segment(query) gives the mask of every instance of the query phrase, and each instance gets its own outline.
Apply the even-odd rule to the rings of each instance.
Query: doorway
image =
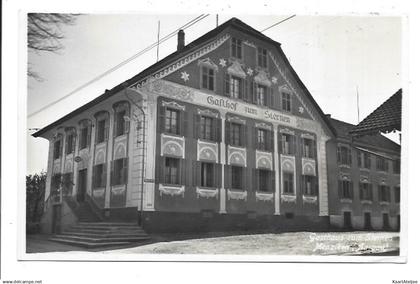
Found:
[[[382,214],[383,218],[383,229],[388,230],[390,228],[389,223],[389,217],[388,213],[384,213]]]
[[[85,197],[87,184],[87,169],[84,169],[79,171],[78,181],[78,185],[77,194],[76,198],[78,202],[82,202],[85,201]]]
[[[342,213],[344,214],[344,228],[347,229],[351,229],[352,227],[351,212],[346,211],[346,212]]]
[[[370,212],[365,212],[364,215],[364,229],[366,230],[370,230],[372,229],[371,222],[371,216]]]

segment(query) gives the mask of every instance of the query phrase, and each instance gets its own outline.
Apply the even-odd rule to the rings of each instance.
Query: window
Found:
[[[99,164],[94,166],[93,171],[93,187],[96,188],[106,187],[106,165],[104,162],[103,164]]]
[[[80,142],[79,149],[83,149],[87,148],[88,144],[88,138],[89,130],[87,125],[84,126],[83,125],[80,131],[80,137],[79,144]]]
[[[267,86],[257,85],[256,90],[256,101],[257,105],[266,106],[267,104]]]
[[[204,187],[213,187],[215,186],[214,173],[215,175],[214,168],[214,164],[212,163],[204,163],[204,161],[201,165],[201,186]]]
[[[165,132],[179,135],[180,133],[180,112],[177,110],[166,108],[165,115]]]
[[[242,125],[237,123],[231,123],[230,140],[231,145],[236,146],[240,146],[242,145],[241,140]]]
[[[316,155],[315,146],[315,141],[312,139],[307,138],[303,138],[302,141],[302,156],[306,158],[309,158],[314,159]]]
[[[230,81],[230,89],[229,89],[231,97],[236,99],[243,98],[243,82],[241,78],[236,78],[238,77],[231,76]]]
[[[372,201],[373,199],[372,184],[364,182],[365,183],[359,183],[359,194],[360,200],[367,200]]]
[[[177,185],[180,184],[180,160],[176,158],[172,158],[166,157],[165,160],[165,175],[164,182],[167,184],[173,184]]]
[[[231,53],[232,57],[234,57],[240,59],[242,58],[242,41],[240,39],[232,38],[231,49]]]
[[[210,117],[202,116],[201,115],[200,122],[200,138],[203,139],[210,140],[214,140],[215,138],[213,132],[214,134],[214,119]]]
[[[262,129],[257,129],[257,149],[265,151],[269,151],[268,130]]]
[[[385,158],[377,156],[376,159],[376,168],[378,171],[382,171],[387,172],[388,170],[388,162]]]
[[[70,154],[74,152],[75,140],[76,137],[75,136],[74,132],[68,132],[66,136],[66,154]]]
[[[345,146],[339,146],[337,149],[337,158],[339,165],[346,165],[350,166],[352,164],[351,151],[349,147]]]
[[[292,173],[284,172],[283,175],[283,192],[286,194],[294,194],[294,174]]]
[[[54,142],[53,157],[54,161],[56,159],[59,159],[61,156],[61,140],[58,140]]]
[[[291,155],[295,154],[295,145],[294,147],[295,142],[295,138],[293,135],[284,133],[281,133],[280,136],[281,145],[280,149],[281,153],[287,155]]]
[[[394,197],[395,203],[400,203],[400,188],[401,187],[397,186],[395,187],[394,188]]]
[[[112,170],[113,168],[112,175],[112,185],[121,185],[126,184],[127,180],[127,176],[128,170],[127,171],[128,163],[127,164],[128,160],[127,158],[122,158],[113,161],[113,165]]]
[[[263,170],[261,169],[257,171],[258,177],[258,190],[262,192],[266,192],[271,191],[271,171],[267,170]]]
[[[215,77],[214,70],[208,67],[204,66],[203,65],[201,70],[202,72],[202,88],[205,89],[212,91],[216,90],[215,89]]]
[[[393,163],[393,172],[396,174],[400,174],[400,160],[398,159],[396,160],[394,160]]]
[[[117,112],[115,116],[115,137],[122,135],[125,133],[125,120],[124,116],[126,116],[126,111],[124,110]]]
[[[100,143],[105,141],[106,133],[106,120],[104,119],[100,120],[99,120],[97,124],[97,140],[96,138],[97,143]]]
[[[312,176],[304,175],[302,176],[303,190],[303,194],[312,196],[317,195],[317,184],[316,177]]]
[[[290,112],[291,110],[291,95],[289,93],[283,92],[282,93],[282,110],[285,111]]]
[[[341,198],[350,199],[354,198],[353,197],[353,184],[351,181],[347,180],[340,180],[339,183],[339,188],[340,194],[339,194]]]
[[[357,153],[358,163],[358,167],[361,168],[370,169],[371,165],[371,161],[370,154],[365,152],[359,151]]]
[[[380,185],[378,186],[379,194],[379,201],[384,202],[390,202],[390,187],[385,185]]]
[[[259,67],[266,68],[268,67],[267,52],[267,50],[263,48],[259,47],[258,46],[257,55],[257,64]]]
[[[243,188],[243,167],[233,166],[231,167],[232,177],[231,175],[232,181],[232,189],[238,189],[242,190]]]

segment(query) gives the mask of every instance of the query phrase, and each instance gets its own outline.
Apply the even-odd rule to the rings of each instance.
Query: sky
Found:
[[[357,90],[359,94],[360,120],[364,118],[402,86],[401,62],[402,42],[401,17],[367,16],[297,16],[263,32],[269,37],[281,43],[283,50],[297,73],[323,111],[335,118],[351,123],[357,124]],[[40,81],[28,78],[27,112],[29,115],[51,102],[64,96],[85,83],[157,41],[157,29],[159,20],[161,38],[199,15],[110,14],[80,15],[73,26],[62,27],[66,38],[61,42],[65,48],[58,53],[28,53],[28,61],[44,80]],[[140,72],[157,61],[156,49],[153,49],[123,67],[53,106],[35,115],[28,117],[27,128],[42,128],[103,93],[104,89],[109,89]],[[28,130],[27,141],[28,158],[27,173],[34,173],[47,170],[48,142],[44,139],[31,137],[32,131]],[[219,15],[219,24],[236,17],[258,30],[262,30],[291,15],[260,16],[242,15]],[[216,15],[211,15],[185,30],[187,44],[216,27]],[[159,45],[159,60],[176,50],[176,36]]]

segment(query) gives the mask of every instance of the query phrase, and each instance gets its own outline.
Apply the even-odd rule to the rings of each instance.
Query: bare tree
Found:
[[[62,29],[62,25],[70,25],[74,24],[78,15],[74,14],[39,13],[29,13],[27,17],[28,21],[28,31],[27,46],[29,51],[37,52],[56,52],[63,48],[61,41],[64,37]],[[38,80],[40,79],[39,75],[28,66],[27,75]]]

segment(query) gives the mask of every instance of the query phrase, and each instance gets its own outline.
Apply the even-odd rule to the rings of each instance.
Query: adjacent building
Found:
[[[76,222],[78,218],[61,218],[64,209],[72,217],[71,203],[87,204],[105,220],[126,221],[138,221],[146,231],[216,230],[258,228],[327,230],[331,225],[362,227],[369,211],[373,229],[383,227],[378,220],[388,220],[389,227],[395,227],[398,211],[397,200],[388,198],[399,185],[399,176],[383,166],[399,159],[399,147],[383,137],[372,140],[361,138],[354,141],[346,134],[350,125],[329,118],[321,110],[288,61],[279,44],[237,19],[234,18],[185,46],[183,31],[179,31],[177,51],[112,89],[34,134],[50,141],[48,163],[46,200],[48,205],[44,220],[46,228],[56,228],[57,219],[62,224]],[[385,193],[377,203],[376,193],[371,200],[360,199],[357,190],[359,183],[371,193],[375,186]],[[366,152],[371,155],[371,169],[357,161],[365,161]],[[353,184],[352,194],[347,196],[347,179]]]

